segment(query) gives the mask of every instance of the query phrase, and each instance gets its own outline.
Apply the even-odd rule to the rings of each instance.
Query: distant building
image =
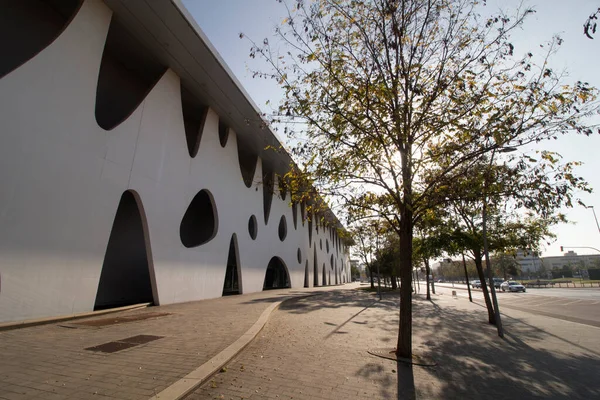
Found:
[[[530,250],[523,250],[519,249],[521,250],[517,250],[515,258],[518,263],[519,263],[521,272],[523,274],[535,273],[539,272],[542,266],[542,260],[537,253]]]
[[[542,262],[545,268],[550,271],[556,268],[561,269],[568,267],[579,269],[597,268],[600,267],[600,254],[586,255],[579,255],[573,251],[569,251],[561,256],[543,257]]]

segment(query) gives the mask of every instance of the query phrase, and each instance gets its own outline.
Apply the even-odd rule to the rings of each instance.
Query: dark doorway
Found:
[[[315,287],[319,286],[318,277],[318,265],[316,247],[314,250],[314,261],[313,285]]]
[[[291,287],[290,282],[289,275],[286,267],[282,260],[278,257],[273,257],[268,264],[264,282],[263,286],[263,290],[279,289]]]
[[[233,234],[231,239],[230,244],[227,262],[226,272],[222,296],[231,295],[236,295],[241,293],[240,286],[240,281],[239,277],[240,273],[239,266],[239,256],[237,246],[237,241],[236,234]]]
[[[94,306],[94,310],[111,308],[141,303],[153,302],[152,285],[142,217],[135,194],[129,190],[122,195],[112,227],[104,260]]]
[[[326,266],[324,262],[323,264],[322,279],[322,285],[324,286],[328,285],[327,284]]]
[[[308,260],[306,260],[305,267],[305,268],[304,287],[306,288],[310,287],[309,284],[309,269]]]

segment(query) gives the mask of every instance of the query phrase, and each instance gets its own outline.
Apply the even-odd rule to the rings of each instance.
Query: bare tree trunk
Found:
[[[371,266],[367,265],[368,269],[369,269],[370,277],[371,289],[373,289],[375,288],[374,284],[374,280],[372,268]]]
[[[394,275],[392,275],[391,280],[391,286],[393,290],[396,290],[397,288],[397,283],[396,276]]]
[[[412,359],[412,276],[412,213],[409,207],[406,207],[401,217],[401,222],[399,239],[400,261],[400,277],[401,281],[400,296],[399,330],[396,353],[397,357]]]
[[[424,261],[425,266],[426,270],[426,277],[427,291],[426,296],[427,300],[431,300],[430,289],[430,269],[429,262],[427,258],[425,258]]]
[[[471,290],[467,268],[465,257],[463,252],[462,255],[464,269],[466,281],[468,292],[470,302],[474,301],[472,299],[472,297]]]
[[[483,292],[488,314],[489,323],[495,325],[496,322],[494,310],[490,297],[488,290],[482,264],[482,259],[481,250],[476,250],[478,251],[474,251],[475,261],[476,267],[481,284],[482,293]]]

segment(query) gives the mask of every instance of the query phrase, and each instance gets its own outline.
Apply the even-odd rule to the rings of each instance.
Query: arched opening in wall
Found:
[[[331,275],[331,271],[328,271],[328,281],[330,285],[332,284]]]
[[[245,185],[249,188],[252,186],[253,181],[258,159],[258,155],[251,150],[253,149],[240,139],[240,136],[238,136],[238,158],[240,166],[241,175]]]
[[[308,224],[308,230],[309,244],[309,248],[312,244],[312,220],[309,219]]]
[[[286,219],[284,215],[282,215],[280,219],[280,222],[278,228],[278,234],[280,241],[284,241],[287,235],[287,224]]]
[[[298,263],[301,263],[302,261],[302,255],[300,247],[299,249],[298,247],[297,254]]]
[[[208,107],[204,105],[190,92],[181,85],[181,91],[182,109],[185,133],[187,146],[190,157],[194,158],[198,152],[201,140],[202,133],[208,112]]]
[[[113,14],[103,52],[97,84],[95,111],[96,120],[99,126],[106,130],[111,130],[123,122],[133,113],[162,76],[166,70],[166,66],[157,61],[149,50],[131,34],[119,20]]]
[[[152,286],[150,252],[146,221],[142,214],[143,208],[138,203],[137,194],[129,190],[124,192],[120,199],[110,235],[103,263],[94,306],[94,310],[111,308],[154,301]]]
[[[225,147],[227,143],[229,137],[229,133],[230,129],[224,121],[220,118],[219,119],[218,132],[219,136],[219,140],[221,147]]]
[[[317,253],[316,249],[314,249],[314,253],[313,272],[313,286],[315,287],[319,286],[318,277],[319,277],[318,270],[318,266]]]
[[[322,276],[322,285],[325,286],[327,285],[327,278],[326,265],[327,264],[323,263]]]
[[[329,252],[329,241],[330,240],[326,239],[326,250],[328,254]]]
[[[216,236],[218,229],[218,216],[214,200],[212,195],[208,190],[204,189],[198,192],[192,200],[182,219],[180,226],[180,238],[183,245],[188,248],[196,247],[206,243]]]
[[[21,0],[15,1],[3,2],[0,17],[0,59],[0,79],[34,57],[56,40],[70,23],[80,9],[83,0]]]
[[[258,227],[256,217],[252,214],[248,222],[248,228],[249,234],[253,241],[254,240],[255,240],[257,236],[257,231]]]
[[[222,295],[224,296],[242,294],[241,285],[241,270],[239,260],[239,250],[237,244],[237,237],[235,233],[231,237],[227,261],[226,271]]]
[[[337,264],[337,260],[335,260],[334,265],[335,283],[337,286],[340,282],[339,281],[339,274]]]
[[[307,288],[309,287],[309,268],[308,259],[305,264],[305,270],[304,283],[304,287]]]
[[[301,202],[300,204],[301,220],[302,226],[306,225],[305,224],[306,216],[306,206],[305,202]]]
[[[294,229],[297,230],[297,203],[293,202],[292,203],[292,207],[293,221]]]
[[[263,175],[263,198],[264,220],[266,225],[268,222],[271,206],[274,188],[274,176],[273,172],[269,171],[265,171]]]
[[[263,286],[263,290],[267,290],[287,288],[291,287],[289,275],[287,268],[285,264],[281,258],[277,257],[273,257],[270,261],[267,267],[265,278]]]

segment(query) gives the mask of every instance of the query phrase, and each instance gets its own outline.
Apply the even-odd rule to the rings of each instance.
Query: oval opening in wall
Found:
[[[218,229],[218,218],[215,204],[211,193],[207,190],[201,190],[192,200],[185,213],[180,224],[180,236],[182,244],[188,248],[196,247],[206,243],[216,236]]]
[[[253,215],[250,216],[248,223],[248,229],[250,237],[254,240],[256,239],[257,235],[257,221],[255,216]]]
[[[282,216],[279,224],[278,231],[279,239],[282,241],[284,241],[287,235],[287,224],[285,216]]]

